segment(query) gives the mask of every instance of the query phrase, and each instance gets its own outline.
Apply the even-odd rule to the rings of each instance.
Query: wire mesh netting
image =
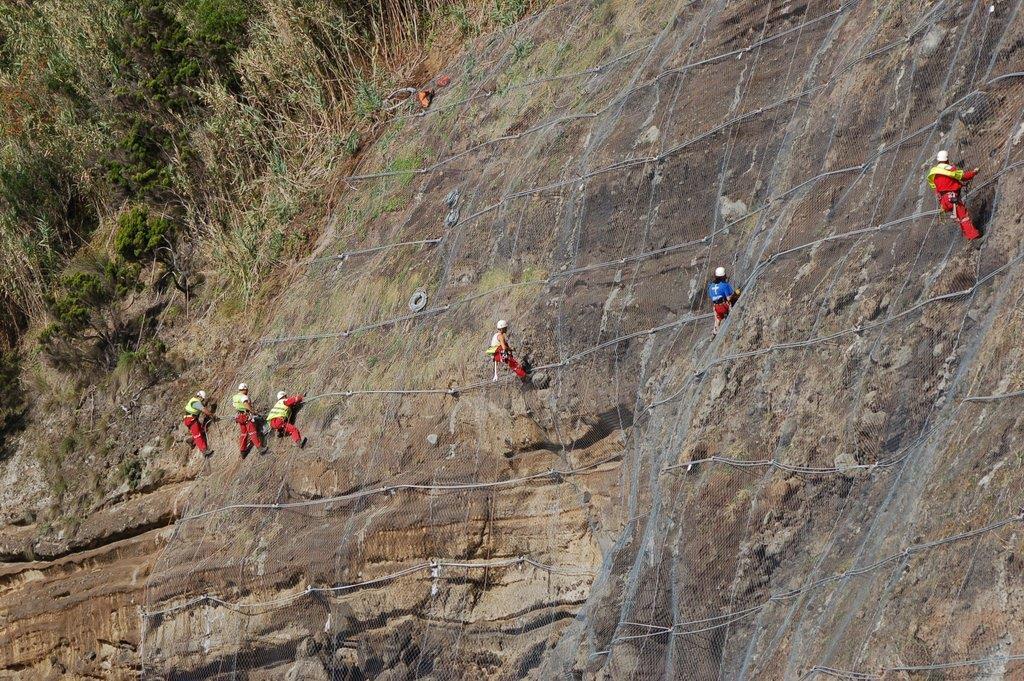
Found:
[[[1009,614],[1019,599],[1019,417],[1013,403],[1024,382],[1019,350],[1021,276],[1019,179],[1024,169],[1024,78],[1017,55],[1024,29],[1019,3],[713,2],[562,2],[469,49],[450,67],[457,83],[425,115],[396,117],[351,179],[323,249],[291,287],[253,354],[246,379],[269,397],[280,386],[299,386],[311,396],[297,416],[312,445],[233,461],[217,454],[189,490],[180,521],[148,579],[142,648],[143,678],[882,678],[890,673],[965,678],[1020,675],[1020,624]],[[984,167],[967,200],[987,238],[977,247],[965,243],[922,179],[936,149]],[[481,352],[498,317],[512,320],[512,341],[551,383],[522,384]],[[715,265],[726,265],[743,295],[715,337],[703,287]],[[421,311],[408,308],[417,289],[428,297]]]

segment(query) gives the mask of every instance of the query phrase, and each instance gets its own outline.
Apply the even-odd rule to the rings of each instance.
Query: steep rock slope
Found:
[[[97,660],[79,660],[92,612],[118,610],[125,660],[107,650],[106,668],[127,671],[135,654],[146,678],[765,678],[888,677],[1013,678],[1022,673],[1021,585],[1020,331],[1024,76],[1019,70],[1024,33],[1021,3],[649,2],[589,1],[556,4],[453,62],[454,85],[439,94],[427,115],[398,117],[348,183],[316,255],[290,273],[262,331],[218,387],[246,379],[265,405],[280,387],[312,395],[297,417],[312,443],[301,452],[276,439],[269,455],[235,458],[232,423],[217,425],[212,460],[158,452],[179,472],[140,499],[162,500],[131,526],[146,531],[103,559],[114,601],[68,588],[82,552],[10,568],[4,600],[9,669],[24,669],[50,646],[52,670],[93,675]],[[983,168],[968,197],[987,238],[968,245],[922,181],[936,148]],[[483,349],[501,316],[551,385],[521,385],[501,369],[496,383]],[[715,339],[702,289],[711,269],[729,267],[744,296]],[[83,612],[76,631],[58,634],[68,612]],[[408,302],[419,289],[427,307],[411,313]]]

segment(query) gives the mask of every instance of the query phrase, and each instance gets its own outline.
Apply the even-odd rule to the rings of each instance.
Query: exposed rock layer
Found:
[[[916,674],[915,666],[983,659],[939,674],[1010,679],[1023,672],[1007,655],[1021,653],[1020,398],[965,401],[1024,388],[1020,346],[1021,265],[1024,80],[1016,71],[1024,36],[1020,3],[962,4],[634,2],[560,3],[455,61],[455,86],[437,97],[428,116],[398,120],[364,162],[369,178],[354,180],[319,255],[441,237],[438,244],[410,245],[297,267],[288,293],[267,317],[267,338],[318,336],[263,344],[237,368],[263,399],[282,386],[318,395],[297,416],[312,445],[301,452],[276,439],[269,455],[237,460],[228,423],[214,432],[215,457],[178,464],[166,483],[100,511],[59,547],[30,542],[32,527],[6,528],[1,663],[14,674],[129,675],[142,654],[146,678],[793,678],[837,668],[875,674]],[[983,169],[968,200],[987,238],[967,244],[922,181],[932,155],[941,146]],[[490,378],[491,364],[481,353],[497,316],[513,320],[513,338],[551,378],[546,389]],[[728,266],[744,295],[720,334],[711,340],[703,283],[718,263]],[[410,320],[407,300],[422,287],[428,307]],[[446,195],[458,188],[458,220],[446,227]]]

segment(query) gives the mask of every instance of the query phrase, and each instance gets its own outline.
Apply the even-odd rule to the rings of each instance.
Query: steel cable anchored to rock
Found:
[[[950,670],[971,667],[1002,666],[1007,663],[1024,661],[1024,654],[1005,654],[967,660],[955,660],[924,665],[904,665],[884,666],[875,671],[863,671],[843,670],[821,666],[812,667],[801,679],[812,679],[819,675],[839,679],[849,679],[855,681],[880,681],[891,673],[908,673]]]
[[[887,325],[932,304],[967,297],[976,291],[979,287],[1010,267],[1024,260],[1024,254],[1020,254],[1001,266],[983,276],[970,288],[931,297],[881,321],[867,323],[820,337],[789,343],[781,343],[757,349],[728,355],[715,359],[693,372],[699,375],[721,364],[776,351],[806,347],[873,330]],[[481,380],[457,387],[417,389],[361,389],[338,391],[311,396],[309,401],[331,397],[350,397],[366,395],[445,395],[456,396],[493,385],[491,381]],[[537,370],[557,369],[577,361],[601,349],[617,345],[628,340],[676,328],[681,325],[711,317],[710,313],[685,317],[675,321],[617,337],[555,362],[537,366]],[[755,268],[751,278],[760,269],[781,257],[825,242],[842,238],[849,235],[840,235],[816,240],[784,251],[769,257]],[[280,342],[335,337],[339,334],[320,335],[273,339],[265,342]],[[394,323],[390,320],[343,332],[344,336]],[[645,408],[652,409],[675,399],[675,395],[652,402]],[[513,286],[548,283],[559,278],[553,277],[541,282],[526,282],[509,286]],[[465,301],[457,301],[434,310],[442,311]],[[410,320],[422,312],[398,318],[404,320]],[[875,231],[888,225],[869,228]],[[505,379],[501,384],[507,383],[512,379]],[[860,235],[867,232],[860,231],[855,234]],[[889,223],[898,224],[902,220]]]
[[[261,343],[270,344],[345,338],[368,331],[384,328],[422,316],[433,315],[445,312],[453,308],[515,288],[534,286],[550,286],[569,277],[597,270],[639,262],[695,246],[707,244],[713,236],[678,243],[642,253],[574,268],[540,279],[506,284],[442,305],[359,326],[343,331],[262,338]],[[747,278],[751,279],[761,269],[790,254],[832,242],[866,235],[899,226],[907,222],[940,214],[937,209],[915,213],[869,227],[840,234],[827,236],[777,252],[766,258],[755,267]],[[864,164],[822,173],[801,183],[786,193],[792,192],[814,182],[837,174],[863,170]],[[716,233],[726,232],[733,226],[760,212],[779,199],[775,198],[767,202],[764,206],[749,212],[717,229]],[[1024,166],[1023,160],[1006,166],[985,182],[978,185],[979,189],[988,186],[1007,173]],[[401,243],[370,248],[366,251],[375,251],[406,244]],[[440,238],[428,241],[441,242]]]
[[[473,490],[486,490],[519,485],[540,480],[568,477],[595,470],[606,464],[619,459],[621,455],[615,455],[587,465],[565,470],[554,469],[516,478],[486,482],[442,484],[422,484],[406,483],[389,485],[342,495],[292,502],[269,504],[234,504],[182,517],[178,522],[186,522],[233,510],[268,510],[279,511],[348,502],[375,495],[391,493],[398,491],[430,492],[447,492]]]
[[[567,576],[593,577],[593,572],[574,570],[544,563],[527,556],[519,556],[510,558],[479,561],[463,561],[448,559],[433,559],[378,577],[342,585],[330,586],[320,586],[310,585],[301,591],[285,597],[260,601],[229,601],[213,595],[202,595],[177,604],[154,610],[143,610],[143,617],[149,619],[161,617],[197,606],[209,605],[222,607],[244,613],[251,610],[279,608],[314,594],[336,595],[393,581],[405,576],[427,572],[436,580],[444,569],[479,570],[531,567],[542,572]]]
[[[313,297],[337,286],[323,311],[303,301],[274,321],[256,352],[276,380],[309,368],[309,421],[318,443],[295,457],[267,457],[204,472],[192,486],[164,554],[151,572],[144,621],[145,676],[261,673],[317,679],[385,669],[396,678],[575,677],[796,678],[809,673],[852,679],[1012,662],[984,631],[969,638],[955,619],[930,621],[920,640],[946,646],[929,657],[899,657],[908,620],[931,608],[973,619],[969,598],[985,604],[1014,591],[1009,553],[1022,516],[1003,517],[1019,486],[1012,421],[1014,359],[1000,356],[991,373],[1007,377],[985,396],[967,389],[1019,277],[1015,183],[998,180],[1024,165],[1017,149],[1021,74],[1011,64],[1020,4],[988,21],[976,6],[875,7],[830,1],[783,7],[727,3],[630,6],[569,0],[558,24],[509,30],[464,61],[465,96],[438,101],[417,124],[386,130],[377,172],[350,177],[375,197],[396,188],[417,200],[460,189],[459,213],[404,211],[327,260],[360,262],[302,282]],[[938,215],[919,175],[934,146],[961,143],[974,158],[999,160],[969,197],[985,217],[987,239],[977,252],[924,227]],[[550,358],[551,390],[518,391],[465,370],[465,339],[480,316],[531,321],[529,354]],[[743,297],[714,341],[703,330],[701,278],[719,264],[742,274]],[[532,70],[536,63],[567,64],[559,41],[571,44],[572,73]],[[347,338],[382,330],[360,342],[282,347],[283,343]],[[994,403],[976,423],[972,403]],[[289,334],[318,324],[322,332]]]

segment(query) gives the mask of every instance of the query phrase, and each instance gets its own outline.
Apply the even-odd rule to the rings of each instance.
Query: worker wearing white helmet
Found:
[[[206,436],[206,424],[215,417],[205,404],[207,396],[204,390],[198,390],[186,403],[184,409],[185,415],[183,421],[184,425],[189,429],[193,443],[205,457],[213,453],[208,447]]]
[[[978,172],[978,168],[964,171],[949,163],[949,153],[945,150],[940,150],[936,155],[936,164],[929,171],[927,177],[930,188],[936,191],[941,209],[945,212],[951,214],[958,222],[965,239],[973,240],[978,238],[982,235],[972,222],[969,212],[960,195],[960,191],[963,185],[973,179]]]
[[[244,382],[239,384],[238,391],[232,398],[232,404],[237,413],[235,421],[240,427],[239,449],[241,457],[245,457],[252,445],[259,449],[264,449],[255,420],[255,411],[249,395],[249,386]]]
[[[285,391],[279,391],[276,396],[277,400],[274,406],[270,411],[267,416],[271,429],[277,432],[278,437],[282,437],[286,433],[290,436],[295,444],[301,448],[306,445],[307,439],[301,435],[298,429],[291,421],[293,413],[293,408],[301,404],[305,397],[300,394],[289,397]]]
[[[739,291],[730,284],[724,267],[718,266],[715,271],[713,280],[708,284],[707,292],[712,304],[715,316],[715,321],[712,336],[716,335],[723,321],[729,314],[731,306],[735,304],[739,297]]]
[[[494,364],[494,370],[493,381],[498,381],[497,367],[499,363],[505,363],[521,380],[529,376],[528,367],[524,367],[515,359],[507,338],[508,322],[503,319],[497,322],[496,331],[492,337],[491,344],[485,352],[492,357]]]

